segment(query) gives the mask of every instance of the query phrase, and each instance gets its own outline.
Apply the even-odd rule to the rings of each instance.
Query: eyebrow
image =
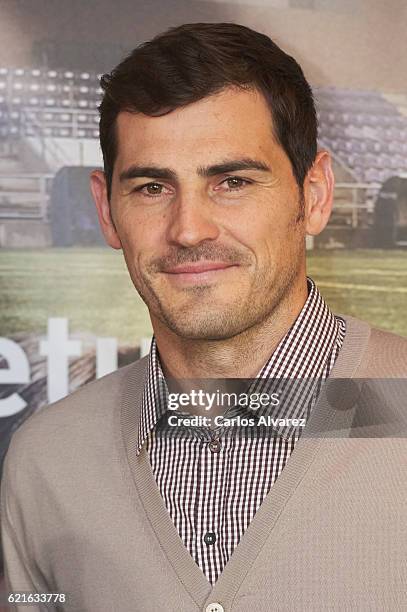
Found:
[[[242,158],[223,162],[213,165],[204,167],[202,166],[198,167],[197,172],[198,176],[205,177],[210,177],[222,174],[245,170],[256,170],[266,172],[271,172],[270,167],[262,161],[250,158]],[[132,165],[127,169],[120,173],[119,180],[122,182],[136,178],[145,177],[158,179],[175,180],[177,176],[176,172],[170,168],[150,166],[142,166]]]
[[[244,158],[235,160],[227,161],[207,167],[199,167],[197,171],[198,176],[207,177],[244,170],[258,170],[267,172],[271,172],[268,165],[261,161],[250,158]]]
[[[142,166],[132,165],[127,169],[120,173],[119,181],[122,182],[136,178],[143,177],[165,179],[176,179],[176,173],[172,170],[168,168],[161,167],[147,166]]]

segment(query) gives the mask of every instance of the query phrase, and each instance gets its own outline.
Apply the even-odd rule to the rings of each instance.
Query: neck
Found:
[[[234,337],[217,340],[195,339],[184,338],[176,335],[158,319],[152,317],[153,327],[164,375],[179,379],[202,378],[254,378],[272,354],[281,340],[286,334],[294,322],[304,305],[308,295],[306,277],[300,283],[289,291],[273,311],[267,318]]]

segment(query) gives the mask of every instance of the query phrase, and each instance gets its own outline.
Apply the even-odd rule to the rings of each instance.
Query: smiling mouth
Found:
[[[163,271],[167,274],[181,275],[184,274],[199,274],[214,271],[223,270],[232,267],[236,267],[236,264],[232,264],[223,262],[203,261],[198,261],[172,267]]]
[[[181,265],[166,269],[163,274],[166,274],[170,281],[184,283],[209,282],[217,279],[227,271],[237,267],[237,264],[233,264],[222,262],[207,262],[201,261]]]

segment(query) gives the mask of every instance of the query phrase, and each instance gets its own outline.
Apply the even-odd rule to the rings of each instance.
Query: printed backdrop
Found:
[[[308,245],[308,273],[313,276],[334,311],[358,316],[381,328],[407,336],[406,305],[407,281],[407,56],[405,49],[406,3],[402,0],[382,1],[318,0],[249,0],[245,2],[152,0],[116,0],[113,6],[110,0],[0,0],[0,301],[0,463],[14,431],[32,412],[147,352],[151,330],[147,309],[133,288],[121,253],[104,247],[89,189],[89,171],[101,165],[98,132],[99,77],[135,46],[171,26],[196,21],[235,21],[265,32],[300,61],[315,92],[320,126],[319,141],[333,153],[337,183],[334,214],[325,232]]]

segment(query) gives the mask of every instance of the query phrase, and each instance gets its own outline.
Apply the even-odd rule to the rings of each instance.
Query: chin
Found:
[[[229,311],[203,312],[202,308],[199,312],[195,313],[191,310],[186,313],[178,313],[176,317],[174,313],[162,313],[162,319],[164,324],[174,333],[178,336],[186,339],[197,340],[223,340],[231,338],[241,333],[246,329],[251,326],[251,322],[245,317],[239,316],[236,310]]]
[[[191,340],[195,340],[216,341],[229,339],[239,334],[241,332],[234,330],[225,330],[224,328],[220,329],[215,326],[209,326],[205,328],[199,327],[175,326],[170,328],[178,337]]]

